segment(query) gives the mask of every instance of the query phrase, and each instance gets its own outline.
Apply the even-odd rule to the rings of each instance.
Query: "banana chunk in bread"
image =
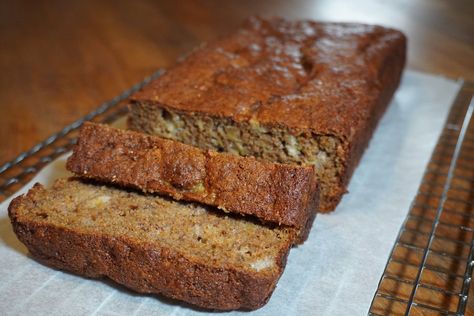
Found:
[[[131,131],[121,130],[98,124],[86,123],[81,129],[77,144],[67,162],[67,169],[79,176],[138,189],[147,192],[156,192],[166,194],[178,200],[195,201],[214,206],[229,212],[255,216],[264,221],[290,226],[302,230],[317,210],[318,190],[313,167],[277,164],[266,161],[260,161],[252,157],[241,157],[236,155],[203,150],[174,141]]]
[[[320,211],[331,211],[337,206],[378,122],[398,85],[405,62],[406,38],[400,31],[378,26],[350,23],[321,23],[309,21],[288,21],[277,18],[271,19],[251,18],[234,34],[199,48],[136,94],[130,98],[130,114],[128,124],[131,129],[161,136],[205,149],[230,152],[245,156],[253,156],[276,162],[314,166],[321,188]]]
[[[295,237],[291,229],[276,227],[270,227],[224,214],[195,204],[178,202],[156,196],[152,197],[137,193],[80,181],[76,179],[58,179],[50,190],[37,184],[25,195],[15,198],[9,206],[9,215],[16,235],[26,245],[32,256],[49,266],[92,278],[107,277],[137,292],[158,294],[209,309],[225,310],[236,309],[256,309],[265,304],[272,293],[283,270],[289,250]]]

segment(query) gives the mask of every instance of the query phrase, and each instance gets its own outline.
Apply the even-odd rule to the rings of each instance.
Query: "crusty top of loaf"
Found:
[[[369,118],[376,99],[383,88],[384,70],[395,54],[404,61],[405,49],[405,36],[399,31],[378,26],[350,23],[321,23],[309,21],[287,21],[279,18],[263,19],[254,17],[249,19],[237,32],[221,40],[202,46],[132,97],[132,102],[147,102],[180,111],[227,117],[237,121],[256,121],[263,124],[285,126],[297,132],[309,130],[316,133],[331,134],[350,139],[356,130],[363,127]]]

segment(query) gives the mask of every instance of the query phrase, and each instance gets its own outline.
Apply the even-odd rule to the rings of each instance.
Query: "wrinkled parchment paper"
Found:
[[[335,212],[317,216],[308,241],[303,245],[292,250],[289,256],[286,269],[268,305],[250,314],[259,315],[366,315],[392,246],[421,180],[422,174],[441,131],[449,109],[462,83],[435,76],[407,70],[404,76],[402,84],[376,131],[369,147],[365,154],[350,183],[349,190]],[[7,214],[9,199],[0,205],[0,315],[191,315],[204,313],[162,298],[135,294],[108,281],[86,279],[45,267],[30,258],[25,248],[14,236]],[[70,175],[64,168],[65,157],[61,157],[42,170],[20,193],[25,192],[35,182],[50,184],[54,179]],[[249,314],[245,312],[233,312],[230,314]]]

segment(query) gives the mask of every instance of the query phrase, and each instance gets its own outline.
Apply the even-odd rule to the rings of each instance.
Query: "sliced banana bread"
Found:
[[[81,129],[77,144],[67,162],[67,169],[79,176],[139,189],[145,192],[156,192],[166,194],[178,200],[196,201],[217,207],[225,211],[255,216],[262,220],[303,229],[310,218],[317,211],[318,191],[313,167],[277,164],[265,161],[260,161],[252,157],[241,157],[236,155],[203,150],[174,141],[131,131],[121,130],[106,126],[87,122]]]
[[[37,184],[25,195],[17,197],[9,206],[9,215],[16,235],[28,248],[32,256],[49,266],[92,278],[107,277],[138,292],[159,294],[205,308],[222,310],[239,309],[256,309],[266,303],[273,291],[285,265],[288,252],[295,237],[292,229],[265,226],[248,220],[244,220],[194,204],[178,202],[157,196],[153,197],[72,179],[68,180],[59,179],[50,190]]]
[[[203,148],[254,156],[276,162],[314,165],[321,187],[320,211],[329,211],[335,208],[346,189],[348,182],[366,147],[378,121],[398,86],[405,61],[406,37],[399,31],[378,26],[349,23],[320,23],[309,21],[287,21],[277,18],[271,19],[251,18],[235,33],[223,39],[200,47],[130,99],[129,127],[135,130],[157,135]]]

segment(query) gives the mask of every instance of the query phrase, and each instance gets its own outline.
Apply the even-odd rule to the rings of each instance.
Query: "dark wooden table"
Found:
[[[93,109],[159,68],[168,66],[179,56],[203,41],[211,40],[236,28],[244,17],[254,14],[339,21],[359,21],[386,25],[402,29],[409,37],[409,68],[474,81],[474,2],[470,0],[438,0],[382,1],[378,0],[346,1],[327,0],[323,1],[218,1],[90,1],[24,1],[12,0],[0,2],[0,165]]]

